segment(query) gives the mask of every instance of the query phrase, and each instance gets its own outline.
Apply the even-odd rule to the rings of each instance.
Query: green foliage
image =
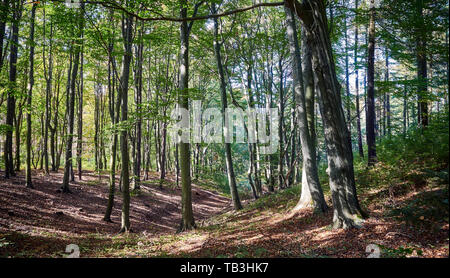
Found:
[[[403,246],[396,248],[390,248],[386,246],[382,245],[378,245],[380,248],[382,252],[382,256],[384,257],[391,258],[405,258],[408,256],[420,256],[424,253],[420,249],[411,247],[403,247]]]

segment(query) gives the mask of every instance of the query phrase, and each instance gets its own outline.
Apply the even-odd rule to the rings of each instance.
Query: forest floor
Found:
[[[121,195],[117,193],[112,219],[114,223],[102,222],[108,192],[107,175],[99,176],[92,172],[85,173],[83,180],[71,183],[72,195],[57,192],[62,179],[62,173],[52,173],[48,178],[38,171],[34,173],[35,189],[25,189],[23,173],[9,180],[0,177],[0,257],[62,257],[68,255],[64,252],[67,244],[78,244],[81,257],[367,257],[366,247],[370,244],[378,245],[383,257],[449,257],[449,244],[448,165],[438,165],[432,169],[424,168],[418,160],[415,166],[406,168],[395,176],[380,177],[385,173],[394,171],[381,163],[372,169],[357,174],[358,192],[361,205],[371,214],[361,229],[331,229],[332,209],[321,215],[313,214],[312,209],[304,209],[295,214],[289,213],[299,197],[299,187],[281,190],[274,194],[267,194],[255,201],[244,201],[244,209],[236,212],[232,209],[230,199],[222,195],[208,182],[193,183],[193,207],[197,229],[188,232],[176,233],[180,218],[180,191],[171,175],[160,190],[156,172],[148,182],[144,182],[139,193],[133,193],[130,212],[132,233],[117,234],[120,224]],[[330,195],[326,192],[327,204],[331,204]],[[372,179],[378,177],[375,186]]]

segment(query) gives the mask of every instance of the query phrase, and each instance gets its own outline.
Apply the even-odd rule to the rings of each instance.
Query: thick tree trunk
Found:
[[[305,202],[305,198],[308,194],[312,197],[313,205],[316,211],[323,212],[327,210],[327,207],[319,180],[317,168],[314,143],[311,132],[313,127],[309,128],[312,119],[308,119],[307,114],[311,114],[311,101],[314,97],[312,90],[313,86],[312,81],[311,63],[305,62],[306,66],[304,75],[305,79],[306,91],[308,91],[309,113],[307,112],[305,93],[301,87],[301,79],[303,78],[301,61],[295,21],[293,13],[290,8],[285,7],[287,22],[287,34],[289,42],[289,47],[292,60],[292,66],[294,87],[294,91],[297,105],[298,117],[298,124],[302,149],[303,159],[303,176],[306,180],[307,186],[306,193],[302,192],[303,200],[301,197],[294,211],[311,205],[309,201]],[[304,60],[311,59],[308,49],[305,53]],[[307,41],[307,45],[311,44]],[[304,189],[302,185],[302,191]]]
[[[427,68],[426,43],[425,32],[428,32],[422,27],[424,26],[423,13],[423,0],[416,0],[417,14],[417,18],[416,51],[417,73],[417,78],[419,82],[418,89],[418,122],[419,126],[423,128],[428,126],[429,119],[428,114],[428,102],[427,97],[428,93]]]
[[[346,126],[345,117],[342,107],[340,91],[340,86],[337,80],[331,48],[331,44],[327,28],[327,23],[324,4],[319,0],[314,0],[306,1],[301,4],[295,0],[286,2],[288,6],[292,7],[303,22],[307,30],[308,42],[310,44],[313,54],[312,59],[313,71],[315,75],[315,81],[318,88],[319,101],[324,127],[324,134],[327,147],[328,161],[328,170],[330,178],[330,186],[334,212],[333,223],[333,228],[346,228],[360,225],[361,221],[357,215],[363,213],[360,208],[356,193],[353,164],[353,157],[350,140],[350,134]]]

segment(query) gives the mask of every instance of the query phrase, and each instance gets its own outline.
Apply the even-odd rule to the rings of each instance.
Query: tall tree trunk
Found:
[[[35,16],[37,5],[38,4],[34,3],[33,4],[31,12],[30,35],[29,40],[30,44],[29,63],[29,68],[30,66],[29,73],[28,86],[27,109],[27,125],[26,148],[26,187],[33,188],[32,180],[31,175],[31,136],[32,128],[31,124],[32,120],[31,112],[32,100],[32,96],[34,81],[34,53],[35,47],[34,43],[35,21]]]
[[[227,101],[226,88],[225,78],[222,64],[221,53],[220,49],[221,45],[219,41],[219,31],[218,22],[217,18],[214,18],[214,48],[216,59],[217,67],[219,75],[222,105],[221,109],[222,113],[222,123],[224,127],[223,132],[223,137],[225,141],[225,158],[227,170],[228,183],[230,188],[231,195],[235,210],[238,210],[242,208],[238,193],[233,165],[231,149],[231,143],[227,143],[233,139],[233,132],[228,129],[225,116],[225,112],[228,107]],[[213,15],[217,12],[214,2],[211,6]]]
[[[280,57],[279,62],[280,79],[279,98],[279,115],[280,113],[279,121],[279,125],[278,129],[279,135],[279,149],[278,180],[278,184],[279,188],[283,188],[284,181],[283,183],[284,171],[283,167],[284,159],[284,142],[283,138],[284,134],[284,96],[283,79],[283,75],[282,60]]]
[[[359,75],[358,68],[359,70],[358,59],[358,23],[357,25],[356,20],[358,5],[358,0],[355,0],[355,40],[354,57],[355,79],[356,102],[356,111],[357,115],[356,116],[357,126],[358,146],[359,156],[364,159],[363,142],[362,144],[361,122],[360,108],[359,87]]]
[[[0,3],[0,75],[4,62],[4,58],[5,58],[3,54],[4,44],[3,44],[6,32],[6,24],[7,18],[9,11],[9,0],[1,0]]]
[[[53,25],[51,21],[50,25],[49,48],[48,74],[45,68],[46,64],[45,59],[45,41],[43,47],[43,57],[44,73],[46,81],[45,113],[43,147],[44,170],[47,175],[49,174],[49,170],[48,147],[48,135],[50,116],[50,99],[52,87],[53,65],[53,53],[52,49],[53,41]],[[44,40],[45,38],[46,29],[45,24],[45,7],[44,9]]]
[[[316,0],[304,1],[301,5],[297,0],[292,0],[285,3],[294,10],[304,24],[307,31],[307,38],[313,53],[312,58],[313,71],[315,75],[315,81],[318,87],[319,102],[324,128],[324,132],[327,149],[329,180],[334,213],[333,220],[333,228],[345,228],[357,226],[361,224],[358,214],[364,215],[357,199],[353,165],[353,157],[350,140],[350,134],[346,126],[345,117],[342,107],[340,88],[335,71],[330,39],[327,28],[327,22],[324,3],[320,0]]]
[[[294,89],[298,113],[298,122],[303,159],[303,169],[302,180],[303,178],[307,181],[302,183],[302,195],[294,211],[310,205],[310,201],[305,201],[305,196],[309,193],[312,199],[315,210],[319,212],[323,212],[327,210],[327,206],[324,197],[322,189],[320,185],[317,167],[314,143],[312,135],[314,132],[313,111],[314,107],[313,78],[312,74],[310,50],[306,49],[311,42],[306,42],[305,46],[305,56],[303,60],[305,61],[305,74],[302,73],[301,57],[297,35],[297,28],[292,10],[286,6],[285,10],[287,21],[287,34],[289,42],[289,48],[292,59],[292,65]],[[301,80],[304,76],[306,90],[302,91],[301,84]],[[309,108],[306,104],[305,91],[307,91],[308,96]],[[303,192],[305,187],[308,192]],[[303,36],[308,37],[305,33]],[[307,114],[309,114],[309,120]],[[305,184],[308,186],[303,186]]]
[[[390,94],[388,90],[385,95],[385,99],[386,119],[386,130],[389,137],[391,134],[391,120],[390,101]],[[386,46],[385,53],[385,65],[386,69],[385,76],[385,82],[389,82],[389,53],[387,48]]]
[[[7,97],[7,101],[6,124],[8,127],[6,133],[6,137],[4,151],[5,173],[5,177],[8,178],[16,175],[14,170],[13,157],[13,137],[12,139],[15,114],[15,105],[16,101],[15,96],[15,92],[17,89],[16,81],[17,77],[17,64],[18,52],[19,30],[20,21],[22,14],[22,1],[13,1],[12,8],[13,13],[12,32],[9,63],[10,63],[9,72],[9,81]]]
[[[128,114],[128,87],[130,72],[130,65],[132,57],[132,41],[133,37],[132,33],[133,29],[133,18],[130,14],[124,19],[122,19],[122,30],[124,42],[124,52],[122,68],[122,75],[120,81],[119,88],[122,99],[122,116],[121,121],[126,123]],[[120,232],[128,232],[130,229],[129,210],[130,206],[130,198],[129,161],[128,138],[128,133],[127,129],[122,129],[121,132],[120,141],[122,165],[121,164],[122,172],[121,178],[122,180],[122,191],[123,199],[122,204],[121,227]]]
[[[195,228],[195,224],[192,207],[191,185],[190,166],[190,144],[185,142],[179,142],[179,159],[181,175],[182,191],[182,212],[181,210],[182,218],[180,225],[179,231],[189,230]],[[180,56],[179,83],[179,89],[178,104],[179,108],[189,109],[189,103],[188,80],[189,76],[189,40],[190,26],[186,20],[180,23],[180,39],[181,43]],[[180,0],[181,7],[180,14],[181,18],[187,18],[187,0]]]
[[[367,73],[368,77],[367,96],[367,104],[366,102],[367,112],[366,126],[367,134],[368,156],[368,164],[373,165],[377,160],[376,156],[375,133],[375,123],[376,119],[375,112],[374,85],[374,79],[375,39],[375,7],[374,0],[370,0],[370,10],[368,42],[368,66]]]
[[[74,108],[75,102],[76,84],[76,80],[78,72],[79,60],[80,60],[81,44],[80,40],[82,36],[82,32],[84,25],[84,13],[84,1],[81,4],[81,10],[80,14],[81,18],[79,21],[78,40],[74,44],[75,57],[73,62],[73,66],[71,74],[70,86],[70,90],[68,104],[67,123],[68,131],[66,145],[65,159],[65,163],[63,181],[61,188],[64,193],[70,192],[69,185],[69,174],[72,178],[73,167],[72,169],[72,150],[74,127]]]
[[[82,161],[83,139],[83,101],[84,79],[83,74],[84,52],[84,44],[82,44],[81,49],[80,73],[80,80],[78,94],[78,109],[77,113],[78,117],[77,130],[77,144],[76,149],[77,153],[76,154],[78,179],[82,181]],[[84,35],[83,30],[81,36],[83,40]]]
[[[428,126],[428,102],[427,97],[428,93],[427,68],[426,45],[426,38],[425,38],[427,30],[424,29],[423,8],[423,0],[416,0],[417,14],[416,49],[417,73],[417,78],[419,83],[418,88],[418,123],[420,127],[424,127]]]
[[[136,89],[136,110],[137,114],[136,131],[136,146],[134,174],[135,178],[134,189],[139,189],[140,185],[141,167],[141,162],[142,128],[142,117],[141,113],[142,95],[142,81],[143,59],[143,43],[144,21],[141,22],[141,27],[139,31],[139,43],[137,47],[137,60]]]
[[[108,48],[108,88],[109,104],[109,108],[111,123],[111,127],[113,131],[111,137],[111,149],[109,181],[109,190],[108,201],[104,217],[103,218],[104,221],[111,222],[111,216],[112,210],[114,206],[115,188],[116,160],[117,155],[117,151],[118,133],[115,125],[119,122],[120,118],[121,94],[120,95],[121,90],[118,90],[117,99],[115,101],[115,82],[116,78],[115,71],[115,61],[113,56],[113,48],[114,44],[111,39]],[[113,9],[110,12],[110,16],[111,22],[113,17]]]
[[[344,29],[345,49],[345,76],[346,74],[345,82],[346,100],[347,120],[347,127],[351,135],[351,99],[349,81],[349,64],[348,43],[348,37],[347,33],[348,29],[347,24],[347,17],[344,17]]]

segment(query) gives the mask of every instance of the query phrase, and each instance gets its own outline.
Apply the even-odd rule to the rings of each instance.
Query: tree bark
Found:
[[[195,228],[195,224],[192,207],[191,185],[190,166],[190,143],[180,142],[179,145],[179,159],[181,176],[182,192],[182,212],[181,210],[182,218],[180,225],[179,232]],[[188,109],[189,105],[188,79],[189,77],[189,37],[190,29],[186,20],[180,23],[180,40],[181,42],[180,49],[179,89],[178,104],[180,108]],[[180,0],[181,7],[180,16],[183,18],[187,17],[187,0]]]
[[[34,43],[35,21],[35,16],[37,5],[38,4],[34,3],[33,4],[31,12],[30,34],[29,41],[30,45],[29,62],[29,68],[30,66],[29,73],[28,86],[27,109],[27,125],[26,148],[26,187],[30,188],[34,187],[32,182],[31,173],[31,138],[32,128],[31,124],[32,120],[31,112],[32,100],[32,96],[34,81],[34,53],[35,47]]]
[[[75,41],[74,44],[75,57],[73,62],[73,66],[71,74],[70,86],[70,90],[68,102],[67,124],[68,130],[66,145],[65,159],[65,163],[63,181],[61,188],[64,193],[70,193],[69,184],[69,175],[72,176],[73,169],[72,156],[73,135],[74,131],[74,108],[75,104],[76,84],[76,80],[77,76],[81,50],[80,41]],[[83,13],[81,11],[79,23],[78,37],[80,40],[82,36],[82,32],[84,25]],[[84,1],[81,4],[81,10],[84,11]]]
[[[370,14],[369,23],[368,46],[368,58],[367,65],[368,63],[367,75],[368,75],[367,79],[368,83],[367,88],[367,100],[366,106],[367,110],[366,127],[367,136],[368,154],[368,166],[372,165],[376,162],[377,158],[376,159],[375,126],[376,119],[375,110],[374,85],[374,80],[375,38],[375,7],[374,0],[370,0]]]
[[[359,69],[358,60],[358,26],[356,23],[356,12],[355,15],[355,40],[354,57],[355,79],[356,102],[356,111],[357,115],[356,116],[357,126],[358,142],[358,146],[359,156],[364,159],[363,142],[362,144],[361,124],[360,106],[359,89],[359,76],[358,67]],[[355,10],[359,9],[358,8],[358,0],[355,0]]]
[[[350,139],[350,134],[346,126],[345,117],[342,107],[340,91],[340,86],[337,80],[327,25],[327,21],[325,11],[325,7],[322,1],[316,0],[304,1],[301,5],[298,1],[292,0],[285,3],[293,9],[302,21],[307,31],[308,41],[312,50],[312,59],[313,71],[315,75],[315,82],[318,88],[319,102],[324,128],[324,132],[327,148],[331,195],[333,203],[334,216],[333,217],[333,228],[345,228],[358,226],[362,223],[357,214],[363,214],[357,199],[353,165],[353,157]]]
[[[122,19],[122,30],[124,42],[124,53],[122,67],[122,73],[119,86],[120,94],[122,98],[122,114],[121,121],[126,122],[128,118],[128,87],[130,72],[130,67],[132,56],[132,44],[133,18],[130,14],[124,19]],[[128,232],[130,228],[129,212],[130,206],[130,198],[129,161],[128,138],[128,132],[126,128],[122,128],[120,136],[120,141],[122,165],[121,164],[122,172],[122,191],[123,199],[122,203],[121,226],[120,232]]]
[[[302,149],[303,161],[303,170],[302,179],[304,176],[308,188],[307,192],[303,192],[304,185],[302,191],[303,200],[301,197],[293,211],[296,211],[302,208],[309,206],[311,202],[305,200],[305,196],[310,195],[312,199],[314,209],[318,212],[323,212],[327,210],[327,207],[319,180],[317,168],[314,143],[312,137],[313,127],[310,128],[311,123],[311,110],[314,106],[311,107],[311,99],[315,99],[312,91],[313,85],[310,57],[310,51],[306,51],[304,59],[306,65],[304,76],[303,76],[300,53],[294,16],[292,10],[286,6],[285,10],[287,21],[287,34],[289,42],[289,48],[292,59],[293,82],[298,114],[298,124]],[[302,76],[305,77],[306,92],[308,92],[309,112],[307,111],[305,93],[300,86]],[[307,114],[310,114],[310,118],[308,122]],[[306,45],[310,44],[308,41]]]
[[[234,205],[234,209],[237,210],[242,209],[242,207],[239,196],[237,188],[235,175],[233,165],[231,149],[231,143],[226,143],[228,138],[232,137],[233,132],[229,130],[226,125],[225,111],[228,107],[227,101],[226,88],[225,78],[223,68],[220,49],[221,45],[219,41],[219,31],[218,22],[217,18],[214,18],[214,48],[216,59],[217,67],[219,75],[220,81],[221,98],[222,102],[222,123],[224,127],[223,132],[223,137],[225,141],[225,158],[227,170],[227,176],[233,203]],[[211,6],[211,11],[214,15],[217,11],[214,2]]]
[[[10,62],[9,73],[9,81],[7,97],[7,101],[6,124],[8,127],[6,131],[6,137],[4,151],[5,173],[5,177],[8,178],[16,175],[14,170],[13,157],[13,137],[12,139],[14,125],[15,111],[16,98],[15,97],[15,92],[17,89],[16,85],[17,73],[18,44],[19,36],[19,29],[20,21],[22,14],[22,3],[19,1],[14,1],[12,5],[13,14],[12,31],[12,35],[11,42],[9,64]]]

